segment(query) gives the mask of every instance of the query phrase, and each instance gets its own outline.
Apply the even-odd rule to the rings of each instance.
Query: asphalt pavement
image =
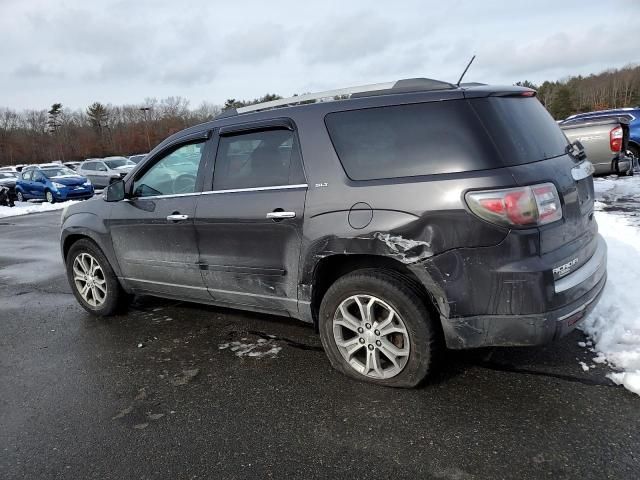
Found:
[[[448,353],[441,372],[416,391],[387,389],[356,382],[332,370],[311,327],[289,319],[151,298],[138,298],[126,314],[108,319],[95,319],[77,305],[66,280],[58,246],[60,212],[0,219],[0,478],[138,479],[237,478],[406,478],[439,479],[640,478],[640,398],[605,378],[608,368],[601,364],[585,373],[578,362],[592,363],[593,354],[578,346],[584,335],[577,331],[558,342],[541,348],[488,349]]]

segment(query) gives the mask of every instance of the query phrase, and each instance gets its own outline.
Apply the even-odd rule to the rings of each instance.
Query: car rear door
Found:
[[[18,182],[23,194],[24,198],[30,198],[32,189],[31,182],[33,171],[29,170],[22,173],[19,181]]]
[[[297,135],[293,123],[287,120],[272,121],[239,126],[222,127],[217,138],[217,151],[212,183],[198,200],[196,211],[196,229],[199,241],[200,263],[204,280],[215,303],[235,305],[276,312],[297,312],[297,279],[305,201],[307,186],[305,181]]]
[[[90,180],[92,184],[96,185],[95,168],[95,163],[93,162],[87,162],[83,163],[79,170],[79,174],[83,176],[84,176]]]
[[[202,189],[202,173],[209,156],[210,145],[207,131],[186,138],[165,148],[146,163],[144,168],[126,184],[130,198],[114,204],[109,221],[109,229],[122,274],[130,285],[138,291],[154,293],[177,298],[210,299],[203,282],[198,261],[199,257],[194,220],[196,201]],[[187,166],[183,165],[183,158],[187,155],[193,160]]]

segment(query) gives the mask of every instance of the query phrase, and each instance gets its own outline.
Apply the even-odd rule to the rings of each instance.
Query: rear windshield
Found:
[[[536,98],[510,97],[488,97],[474,100],[473,105],[499,149],[505,165],[518,165],[555,157],[565,154],[565,150],[568,142],[562,131],[545,108]]]
[[[507,98],[493,97],[473,100],[457,100],[384,107],[338,112],[327,115],[325,121],[329,134],[346,173],[352,180],[363,180],[461,172],[489,169],[531,162],[563,154],[567,142],[564,135],[544,108],[536,99]]]

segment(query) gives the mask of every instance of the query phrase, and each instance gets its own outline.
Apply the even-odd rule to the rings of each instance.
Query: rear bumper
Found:
[[[519,315],[486,315],[452,318],[441,316],[441,321],[448,349],[462,349],[492,346],[520,346],[541,345],[557,339],[572,331],[593,310],[600,298],[607,279],[606,266],[607,257],[606,244],[600,236],[596,250],[590,260],[573,273],[556,281],[554,287],[556,295],[566,297],[572,293],[585,292],[572,301],[562,306],[545,312]]]

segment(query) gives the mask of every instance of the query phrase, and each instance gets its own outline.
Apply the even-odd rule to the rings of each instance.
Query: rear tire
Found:
[[[22,192],[18,191],[16,195],[18,203],[19,202],[25,202],[25,200]]]
[[[96,316],[111,316],[123,309],[129,302],[129,298],[122,288],[108,261],[100,249],[93,241],[86,239],[80,239],[72,245],[67,255],[66,262],[67,277],[75,298],[84,309]]]
[[[322,299],[319,315],[319,327],[323,346],[332,366],[337,370],[354,379],[390,387],[411,388],[421,383],[431,371],[440,346],[438,330],[420,293],[404,278],[393,272],[377,269],[364,269],[346,275],[338,279],[328,290]]]

